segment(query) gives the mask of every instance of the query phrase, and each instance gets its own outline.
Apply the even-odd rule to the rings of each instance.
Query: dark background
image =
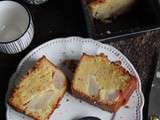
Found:
[[[50,0],[46,3],[42,5],[38,6],[34,6],[26,4],[21,0],[16,0],[18,1],[29,9],[33,17],[33,21],[35,29],[35,33],[34,38],[32,42],[28,48],[22,52],[17,54],[11,55],[0,53],[0,81],[1,79],[0,86],[0,120],[5,120],[5,95],[7,90],[8,82],[10,77],[15,71],[18,64],[23,57],[31,50],[41,44],[45,42],[58,37],[79,36],[84,37],[88,37],[83,11],[81,5],[80,0]],[[153,76],[155,65],[155,61],[154,56],[155,58],[155,52],[156,48],[160,47],[160,39],[159,41],[160,36],[160,32],[153,32],[149,33],[144,34],[146,35],[135,37],[137,38],[126,39],[122,41],[113,42],[109,43],[118,49],[125,55],[126,55],[133,64],[137,70],[139,74],[141,79],[143,80],[142,85],[143,90],[146,100],[144,110],[144,120],[147,120],[147,110],[148,96],[149,94],[148,89],[151,82],[148,80],[151,80]]]

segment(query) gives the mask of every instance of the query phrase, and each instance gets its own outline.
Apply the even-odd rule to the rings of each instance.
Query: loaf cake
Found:
[[[108,18],[116,17],[126,12],[130,9],[131,9],[135,2],[135,0],[89,0],[90,2],[89,1],[88,5],[93,17],[97,19],[99,19],[103,21],[110,19]]]
[[[93,56],[91,55],[83,54],[80,59],[79,65],[76,69],[72,82],[71,89],[73,96],[77,97],[92,104],[97,106],[102,109],[111,112],[115,112],[122,106],[126,104],[134,90],[137,88],[137,79],[126,70],[120,65],[120,62],[112,62],[103,54]]]
[[[8,100],[8,104],[14,108],[14,109],[27,115],[37,120],[48,120],[53,111],[55,110],[57,106],[64,94],[66,90],[67,85],[67,81],[65,76],[61,70],[52,63],[44,56],[43,57],[39,59],[31,69],[22,77],[20,81],[12,91]]]

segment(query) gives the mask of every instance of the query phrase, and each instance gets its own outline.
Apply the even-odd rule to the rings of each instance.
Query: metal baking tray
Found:
[[[112,23],[107,24],[98,20],[97,20],[92,17],[90,9],[89,9],[87,4],[87,0],[81,0],[82,6],[84,13],[86,21],[86,26],[90,37],[99,41],[110,41],[122,39],[129,37],[132,37],[142,33],[144,33],[148,31],[151,31],[160,29],[160,5],[159,0],[137,0],[136,7],[127,13],[118,17],[112,21]]]

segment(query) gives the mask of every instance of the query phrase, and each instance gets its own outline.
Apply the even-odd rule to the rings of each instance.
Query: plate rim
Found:
[[[5,96],[5,100],[6,114],[6,119],[8,120],[8,108],[9,106],[7,102],[9,91],[10,86],[11,88],[10,83],[11,79],[14,77],[21,67],[23,67],[23,62],[24,64],[27,59],[28,58],[36,51],[44,47],[45,46],[49,46],[47,45],[55,41],[69,41],[71,39],[76,39],[78,41],[82,42],[86,42],[86,41],[94,43],[100,46],[107,46],[120,53],[127,62],[131,67],[132,69],[133,67],[133,70],[137,78],[139,86],[138,88],[138,92],[140,96],[141,100],[141,105],[139,105],[140,120],[143,120],[143,110],[145,99],[144,100],[144,95],[142,91],[142,87],[141,80],[139,76],[137,71],[133,65],[125,55],[120,51],[111,45],[107,44],[104,44],[91,38],[85,38],[76,36],[73,36],[69,37],[63,37],[52,39],[46,42],[45,42],[38,46],[34,48],[23,57],[19,63],[15,71],[11,76],[9,79],[9,81],[7,91]]]

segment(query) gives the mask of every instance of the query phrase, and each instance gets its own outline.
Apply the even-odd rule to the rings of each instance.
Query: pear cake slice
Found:
[[[44,56],[43,57],[39,59],[31,69],[24,75],[16,86],[12,91],[10,96],[8,100],[9,105],[13,107],[15,110],[23,113],[37,120],[48,120],[53,111],[55,110],[59,102],[63,96],[66,90],[67,86],[67,81],[65,76],[61,70],[53,64]]]
[[[93,56],[91,55],[83,54],[80,59],[80,61],[73,78],[71,88],[72,93],[74,96],[86,101],[91,104],[95,105],[104,110],[111,112],[115,112],[122,106],[126,104],[134,90],[137,88],[137,79],[126,70],[120,65],[120,62],[110,62],[107,57],[103,54]]]
[[[92,16],[97,19],[99,19],[103,21],[108,20],[113,17],[116,17],[129,11],[132,7],[133,6],[135,5],[136,1],[137,0],[88,0],[90,1],[88,5],[91,11]]]

